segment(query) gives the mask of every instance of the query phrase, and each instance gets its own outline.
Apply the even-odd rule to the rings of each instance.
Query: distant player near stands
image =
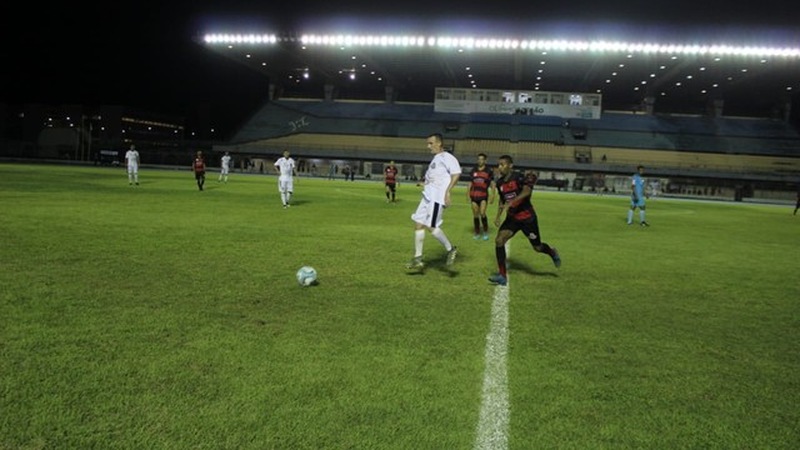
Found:
[[[279,175],[278,185],[284,210],[290,206],[291,197],[293,193],[293,178],[296,174],[295,166],[295,161],[291,158],[288,150],[283,150],[283,156],[276,161],[274,165],[276,171]]]
[[[138,174],[138,168],[140,159],[140,155],[136,149],[135,145],[131,145],[129,149],[125,154],[125,158],[127,162],[127,172],[129,183],[129,185],[139,185]]]
[[[437,133],[429,136],[426,141],[428,149],[434,155],[424,176],[422,197],[416,210],[411,217],[415,224],[415,232],[414,237],[415,251],[413,259],[406,265],[407,269],[424,269],[423,248],[426,229],[430,232],[433,237],[447,250],[446,265],[452,265],[457,254],[457,247],[453,246],[441,228],[445,208],[451,205],[451,190],[457,183],[461,174],[461,165],[455,156],[444,150],[442,135]]]
[[[489,239],[488,230],[488,220],[486,215],[487,203],[494,203],[494,198],[495,192],[493,188],[494,184],[492,173],[486,164],[487,156],[483,153],[479,153],[477,157],[477,165],[471,169],[470,176],[471,180],[467,192],[468,199],[472,209],[474,233],[473,238],[477,240],[482,238],[485,241]]]
[[[798,210],[799,208],[800,210],[800,190],[798,190],[796,200],[796,205],[794,210],[793,215],[796,215]]]
[[[387,202],[396,203],[396,195],[397,175],[398,171],[394,161],[390,161],[388,165],[385,167],[384,171],[385,193]]]
[[[221,158],[221,169],[219,177],[217,182],[222,182],[227,183],[228,179],[228,175],[230,170],[231,158],[230,154],[226,151],[224,155]]]
[[[634,211],[637,207],[639,210],[640,225],[643,227],[647,227],[650,225],[646,222],[645,215],[646,206],[645,203],[645,181],[642,176],[644,173],[644,166],[640,165],[637,168],[637,172],[632,176],[631,187],[632,191],[631,198],[631,205],[627,217],[627,224],[630,225],[633,223],[633,217]]]
[[[192,169],[194,173],[197,185],[199,190],[203,191],[204,184],[205,180],[205,173],[206,167],[202,151],[197,151],[195,158],[192,165]]]
[[[498,273],[489,277],[489,281],[495,284],[503,286],[507,284],[506,250],[504,245],[520,230],[527,238],[535,251],[549,255],[557,268],[561,266],[560,256],[556,249],[543,242],[539,231],[538,218],[531,201],[532,192],[537,179],[536,175],[532,173],[525,174],[513,170],[513,158],[508,155],[504,155],[499,158],[498,166],[499,176],[496,180],[497,189],[500,195],[497,215],[495,219],[495,224],[498,228],[495,243],[495,249]],[[505,219],[501,221],[505,213]]]

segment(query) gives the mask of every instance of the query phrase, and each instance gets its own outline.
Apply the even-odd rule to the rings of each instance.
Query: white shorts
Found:
[[[279,190],[279,192],[293,192],[293,179],[291,178],[286,179],[282,178],[279,178],[278,186]]]
[[[437,228],[441,227],[443,220],[444,205],[428,200],[424,197],[420,201],[420,202],[416,211],[411,215],[411,219],[416,223],[432,228]]]
[[[221,169],[221,174],[223,175],[227,175],[229,172],[229,168],[225,166],[222,166]]]
[[[138,172],[138,164],[129,164],[127,167],[127,172],[133,174],[139,173]]]

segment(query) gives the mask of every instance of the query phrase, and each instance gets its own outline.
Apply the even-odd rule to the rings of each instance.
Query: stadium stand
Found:
[[[421,140],[432,132],[443,133],[446,145],[456,154],[473,156],[482,151],[492,160],[503,154],[512,154],[518,166],[532,167],[544,170],[628,174],[639,164],[647,165],[649,173],[661,176],[691,177],[795,183],[800,179],[800,133],[789,124],[779,120],[746,118],[635,114],[618,112],[605,112],[599,120],[570,119],[525,115],[435,113],[431,104],[308,100],[276,100],[268,103],[241,127],[229,144],[216,146],[214,150],[251,155],[278,155],[284,148],[301,157],[337,158],[382,161],[393,159],[410,163],[425,163],[430,157]]]

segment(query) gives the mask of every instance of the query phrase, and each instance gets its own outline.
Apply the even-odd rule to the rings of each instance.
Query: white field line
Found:
[[[508,433],[510,414],[507,367],[509,300],[509,286],[496,286],[493,297],[491,317],[491,326],[486,338],[485,361],[485,368],[482,392],[482,401],[474,449],[479,450],[506,450],[508,446]],[[510,241],[506,245],[507,255],[510,250]]]

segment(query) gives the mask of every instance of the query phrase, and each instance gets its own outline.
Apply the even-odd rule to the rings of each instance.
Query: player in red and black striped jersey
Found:
[[[493,178],[491,170],[486,164],[487,156],[483,153],[479,153],[477,159],[477,165],[471,169],[470,174],[471,180],[467,192],[468,199],[471,205],[473,216],[474,239],[479,239],[488,240],[488,220],[486,215],[487,203],[493,203],[495,194],[492,188],[494,184]]]
[[[556,249],[543,242],[539,232],[538,219],[531,201],[531,195],[538,176],[533,173],[524,174],[513,170],[513,161],[510,155],[502,155],[499,160],[498,168],[499,176],[495,181],[500,196],[498,212],[494,223],[499,227],[495,240],[498,269],[498,273],[488,278],[493,284],[507,285],[506,254],[505,243],[518,232],[522,231],[528,239],[536,252],[548,254],[557,268],[561,266],[561,259]],[[506,218],[501,222],[504,212]]]
[[[198,188],[202,192],[205,180],[205,172],[206,168],[202,151],[197,151],[196,156],[193,162],[192,167],[195,177]]]
[[[394,161],[390,161],[388,165],[384,168],[384,173],[385,191],[387,202],[395,203],[396,199],[396,193],[397,175],[398,171],[395,165]]]

